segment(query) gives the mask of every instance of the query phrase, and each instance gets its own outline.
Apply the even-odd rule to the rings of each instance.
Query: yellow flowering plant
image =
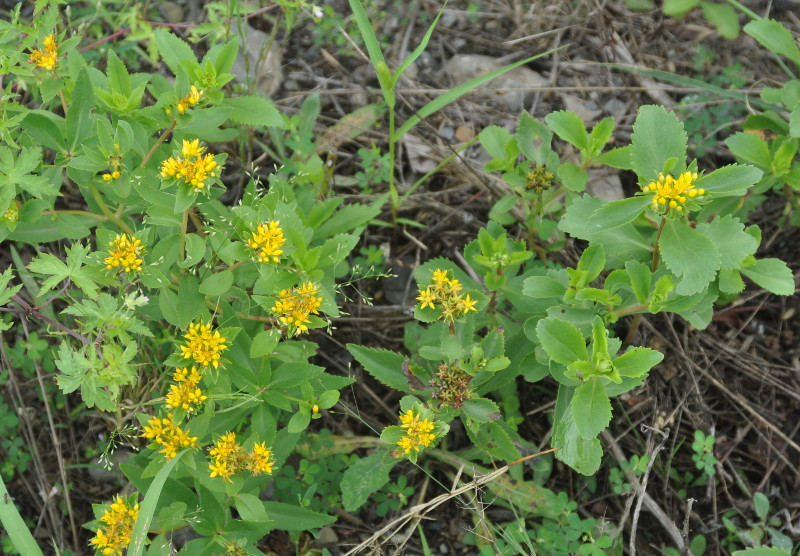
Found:
[[[405,396],[400,401],[399,405],[401,413],[399,417],[399,424],[386,427],[381,434],[381,440],[387,444],[391,455],[395,458],[406,458],[414,464],[426,449],[434,447],[438,440],[445,436],[449,430],[447,423],[437,420],[434,412],[413,396]]]

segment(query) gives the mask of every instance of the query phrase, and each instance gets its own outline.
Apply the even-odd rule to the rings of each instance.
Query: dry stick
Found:
[[[638,479],[632,470],[624,470],[626,478],[640,495],[644,505],[654,516],[674,542],[680,551],[683,551],[686,546],[680,531],[670,518],[653,499],[650,495],[643,491]],[[627,461],[625,456],[613,437],[608,430],[604,430],[601,434],[615,459],[621,463]]]
[[[392,529],[399,530],[413,519],[421,518],[422,514],[427,513],[456,496],[490,482],[508,471],[510,467],[535,457],[556,451],[559,448],[553,448],[518,459],[494,471],[476,479],[459,488],[432,499],[428,502],[414,506],[405,514],[393,520],[370,537],[349,551],[343,556],[350,556],[367,547]]]
[[[656,432],[662,436],[661,440],[651,453],[645,474],[642,479],[641,488],[635,509],[632,517],[630,541],[629,544],[629,551],[631,556],[635,556],[636,552],[635,541],[639,517],[651,470],[657,455],[663,448],[669,435],[669,428],[666,432],[644,425],[644,432],[648,430]]]

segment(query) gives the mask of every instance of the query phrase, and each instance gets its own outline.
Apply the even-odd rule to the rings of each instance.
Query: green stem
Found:
[[[389,158],[390,164],[389,185],[391,202],[392,220],[396,225],[399,203],[399,196],[395,182],[395,142],[394,138],[395,130],[395,115],[394,106],[389,106]]]
[[[647,304],[641,304],[622,309],[616,311],[612,310],[608,312],[619,317],[626,316],[630,314],[637,313],[648,308],[650,306]]]
[[[185,238],[187,233],[188,225],[188,221],[189,209],[183,211],[181,231],[179,242],[179,258],[180,262],[184,262],[185,258]]]
[[[662,220],[658,230],[653,253],[653,257],[651,265],[651,272],[655,273],[658,268],[659,264],[659,257],[660,253],[659,242],[666,222],[666,218],[662,216]]]
[[[120,229],[133,236],[133,231],[122,219],[109,209],[97,188],[93,185],[89,184],[89,189],[93,197],[98,204],[99,207],[107,219],[115,223]]]
[[[81,216],[90,217],[103,221],[109,220],[108,216],[100,215],[91,212],[82,210],[64,209],[56,209],[42,212],[42,216],[53,216],[62,214],[75,215]]]
[[[660,255],[659,242],[667,219],[663,215],[657,234],[653,251],[653,258],[651,264],[651,272],[655,273],[658,268]],[[634,340],[642,321],[642,313],[637,313],[632,320],[631,325],[625,338],[623,343],[623,347],[631,345]]]
[[[148,163],[150,159],[154,154],[157,149],[166,138],[175,128],[177,121],[173,118],[170,125],[161,135],[145,156],[140,164],[140,168],[144,167]]]

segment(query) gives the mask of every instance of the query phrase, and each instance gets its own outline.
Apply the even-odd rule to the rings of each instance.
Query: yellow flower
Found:
[[[642,188],[643,193],[652,193],[651,206],[652,210],[661,212],[672,209],[679,213],[683,211],[688,200],[696,198],[705,195],[705,190],[701,188],[696,189],[694,183],[698,177],[698,173],[685,172],[676,179],[670,174],[659,174],[657,181],[651,182]]]
[[[33,49],[30,54],[29,59],[29,63],[36,65],[43,68],[48,71],[52,71],[56,68],[58,55],[58,46],[54,35],[51,34],[46,36],[42,43],[45,49]]]
[[[436,437],[432,432],[434,429],[434,423],[427,419],[421,419],[421,415],[409,409],[405,414],[400,416],[401,428],[406,429],[405,434],[397,444],[402,450],[404,454],[409,455],[412,451],[417,452],[423,448],[429,446]]]
[[[205,366],[211,365],[215,368],[219,368],[219,363],[221,356],[221,352],[227,349],[226,340],[218,331],[212,331],[211,324],[195,323],[191,323],[187,333],[184,337],[186,341],[185,345],[179,347],[184,359],[193,359],[198,365]]]
[[[156,444],[160,444],[162,448],[159,452],[164,454],[167,460],[174,458],[180,449],[190,447],[197,447],[198,437],[189,436],[189,430],[184,430],[177,424],[173,424],[173,413],[168,413],[166,418],[157,417],[153,417],[148,420],[148,425],[143,428],[142,437],[153,440]]]
[[[280,248],[284,245],[285,239],[283,230],[279,227],[280,221],[273,220],[266,224],[259,224],[257,231],[252,233],[251,239],[246,244],[257,252],[257,257],[259,262],[273,262],[278,263],[283,252]]]
[[[468,294],[462,297],[460,292],[463,288],[462,284],[456,279],[449,278],[447,270],[436,269],[433,273],[433,283],[424,289],[420,288],[419,295],[416,299],[420,302],[420,310],[429,307],[433,309],[438,307],[441,311],[440,319],[453,322],[461,314],[466,314],[471,310],[476,312],[475,306],[478,300],[472,300]]]
[[[222,478],[225,482],[231,482],[231,476],[237,472],[241,467],[246,458],[246,454],[244,450],[236,441],[236,436],[234,432],[229,432],[218,439],[208,454],[214,459],[209,465],[210,475],[211,478],[218,477]]]
[[[270,450],[266,448],[265,443],[256,443],[248,457],[248,467],[252,475],[257,476],[265,473],[271,475],[273,470],[273,463],[271,459],[272,455]]]
[[[124,271],[128,273],[141,270],[143,262],[141,256],[143,252],[143,247],[140,240],[134,237],[128,238],[127,234],[117,235],[109,244],[110,249],[108,251],[110,256],[104,259],[107,270],[121,267]]]
[[[165,179],[174,178],[188,184],[194,188],[196,193],[211,185],[206,181],[216,177],[218,164],[211,153],[203,154],[205,147],[200,145],[199,138],[191,141],[183,140],[181,151],[183,157],[170,157],[162,162],[160,172],[161,177]]]
[[[200,101],[204,91],[200,91],[192,84],[189,94],[185,96],[178,101],[177,106],[178,111],[182,114],[186,112],[191,106],[197,105]]]
[[[102,525],[90,541],[103,555],[121,555],[130,543],[133,529],[139,513],[139,503],[131,507],[118,495],[115,500],[100,518]]]
[[[435,308],[434,302],[436,301],[436,297],[430,287],[427,287],[424,291],[420,291],[420,295],[416,299],[421,302],[420,307],[422,310],[428,305],[431,309]]]
[[[166,406],[171,409],[180,407],[189,413],[193,413],[201,405],[209,398],[207,397],[198,386],[202,376],[193,365],[190,372],[185,368],[176,369],[173,375],[173,379],[179,384],[170,385],[170,391],[166,396]]]
[[[11,203],[5,212],[0,216],[0,220],[9,223],[13,223],[18,221],[19,215],[19,209],[17,205],[15,200],[12,200]]]
[[[195,139],[191,141],[183,140],[182,145],[181,153],[183,157],[187,158],[191,158],[200,156],[205,151],[205,147],[200,146],[199,139]]]
[[[279,321],[288,327],[296,335],[308,331],[309,318],[310,314],[319,314],[318,310],[321,305],[322,298],[318,296],[318,287],[309,281],[297,288],[282,290],[279,295],[279,299],[275,301],[272,311],[278,316]]]

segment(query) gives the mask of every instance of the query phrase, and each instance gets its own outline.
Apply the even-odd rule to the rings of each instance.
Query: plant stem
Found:
[[[145,166],[153,155],[157,149],[166,138],[175,128],[177,121],[173,118],[170,125],[161,135],[145,156],[140,164],[140,168]]]
[[[126,233],[133,235],[133,230],[116,214],[111,211],[108,207],[97,189],[93,184],[89,184],[88,187],[93,197],[98,204],[99,208],[107,218],[113,222]]]
[[[389,109],[389,158],[390,162],[389,185],[391,202],[392,220],[394,224],[396,224],[399,205],[399,196],[395,182],[395,142],[394,138],[395,130],[395,115],[394,106],[390,104]]]
[[[655,272],[658,268],[660,255],[659,242],[667,219],[663,215],[657,234],[653,251],[653,258],[651,264],[651,272]],[[641,324],[642,317],[642,313],[637,313],[632,320],[631,325],[623,342],[623,347],[631,345],[633,342]]]
[[[179,261],[184,263],[185,257],[185,239],[188,227],[188,221],[189,209],[183,211],[182,220],[181,231],[179,241]]]
[[[84,336],[70,329],[39,312],[38,307],[34,307],[30,305],[17,295],[13,295],[11,298],[20,306],[23,313],[44,321],[58,329],[81,341],[81,342],[90,346],[93,342]]]

